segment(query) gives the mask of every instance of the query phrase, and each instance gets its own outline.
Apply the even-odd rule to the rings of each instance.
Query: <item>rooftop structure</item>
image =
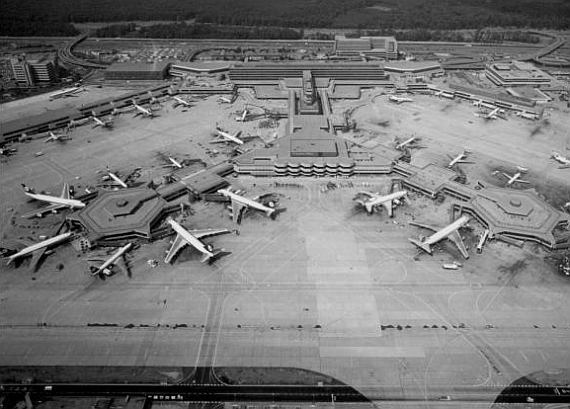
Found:
[[[2,122],[0,128],[0,141],[1,143],[17,140],[24,133],[29,135],[59,128],[65,127],[73,120],[77,120],[91,116],[93,110],[99,115],[105,115],[111,113],[113,109],[112,101],[118,109],[131,104],[131,99],[136,98],[141,104],[147,101],[151,98],[147,95],[149,91],[155,94],[165,94],[168,90],[168,85],[162,85],[157,87],[147,88],[137,91],[125,93],[118,97],[102,99],[76,108],[70,107],[52,110],[38,115]]]
[[[230,68],[231,63],[227,62],[220,61],[204,62],[189,62],[177,61],[172,63],[169,70],[169,75],[177,77],[183,77],[189,74],[211,74],[228,71]]]
[[[314,61],[310,62],[292,62],[270,63],[272,62],[246,63],[236,64],[230,69],[229,74],[230,79],[238,86],[251,86],[276,84],[281,80],[288,78],[299,78],[299,87],[302,86],[303,71],[310,71],[317,88],[328,86],[330,80],[356,81],[360,83],[369,83],[373,85],[378,85],[375,83],[386,81],[389,77],[386,75],[382,65],[378,63],[363,63],[333,62]]]
[[[557,249],[570,248],[570,236],[555,235],[556,229],[570,222],[570,215],[558,211],[530,190],[524,191],[500,188],[485,188],[478,190],[456,182],[457,176],[454,172],[434,164],[429,164],[421,168],[406,163],[398,162],[393,170],[405,177],[402,181],[403,187],[427,195],[434,198],[439,194],[449,195],[458,200],[457,206],[460,211],[468,213],[475,217],[480,223],[490,230],[489,238],[502,236],[524,241],[534,241],[550,249]]]
[[[105,70],[105,79],[110,80],[162,80],[167,77],[169,68],[171,63],[166,61],[155,61],[151,63],[114,63]]]
[[[395,153],[393,157],[385,157],[361,147],[352,146],[345,140],[322,130],[317,127],[305,127],[299,131],[285,136],[273,142],[273,146],[254,150],[238,157],[234,161],[237,173],[259,176],[348,176],[356,174],[379,174],[391,172],[391,165],[399,153]]]
[[[69,218],[82,224],[88,230],[90,242],[100,242],[121,240],[139,237],[151,240],[151,230],[168,210],[167,203],[156,191],[146,188],[130,188],[102,193],[88,206],[76,215],[69,216]]]
[[[515,61],[508,63],[493,63],[486,65],[485,74],[487,78],[497,85],[508,86],[535,85],[538,86],[546,84],[550,84],[551,79],[550,76],[530,63]]]
[[[335,36],[335,45],[334,50],[337,56],[346,56],[361,55],[377,57],[388,60],[389,59],[397,59],[398,55],[398,43],[394,37],[371,37],[347,38],[342,35]]]

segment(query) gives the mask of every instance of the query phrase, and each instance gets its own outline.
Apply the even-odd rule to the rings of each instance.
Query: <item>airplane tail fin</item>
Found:
[[[276,210],[277,209],[271,209],[266,212],[267,216],[271,218],[273,220],[275,220],[277,215]]]
[[[419,240],[413,239],[409,239],[409,241],[418,247],[430,254],[432,254],[432,250],[430,245],[423,242]]]
[[[364,207],[365,207],[368,213],[373,213],[373,207],[371,203],[364,203]]]
[[[201,260],[202,263],[208,262],[206,263],[211,264],[217,260],[222,251],[221,249],[215,249],[211,251],[211,254],[204,254],[204,255]]]
[[[29,188],[26,184],[23,183],[21,184],[23,188],[26,193],[33,193],[31,194],[35,193],[35,190],[33,188]]]

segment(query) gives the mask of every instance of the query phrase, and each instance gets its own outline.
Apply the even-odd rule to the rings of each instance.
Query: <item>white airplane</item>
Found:
[[[530,120],[538,120],[539,118],[537,114],[532,113],[524,111],[519,111],[515,112],[515,115],[522,118]]]
[[[395,95],[390,95],[389,97],[389,101],[394,102],[398,104],[400,104],[404,102],[413,102],[413,99],[412,99],[408,97],[402,97]]]
[[[58,91],[54,93],[49,96],[49,100],[51,101],[55,99],[61,98],[72,97],[77,97],[74,94],[84,91],[83,87],[71,87],[73,88],[69,88]]]
[[[438,91],[434,93],[435,94],[433,95],[441,98],[442,97],[450,99],[454,99],[454,97],[455,97],[453,93],[448,92],[441,90]]]
[[[97,275],[101,275],[110,276],[112,273],[112,268],[121,261],[121,268],[126,271],[126,265],[124,265],[124,260],[122,257],[125,253],[131,249],[133,243],[128,243],[128,244],[118,249],[115,253],[101,264],[98,265],[94,264],[90,264],[91,274],[93,276]],[[89,259],[88,262],[93,263],[103,261],[98,259]]]
[[[570,166],[570,158],[563,156],[559,153],[553,150],[551,153],[551,158],[563,165],[564,166],[558,167],[561,169],[569,168]]]
[[[160,102],[159,99],[154,96],[151,91],[148,91],[147,93],[150,99],[150,104],[159,104],[160,106]]]
[[[402,142],[399,142],[397,138],[396,141],[395,149],[400,150],[401,150],[404,148],[408,145],[413,143],[415,146],[415,142],[419,141],[419,138],[415,135]],[[416,146],[414,147],[418,147],[420,146]]]
[[[242,114],[241,116],[235,118],[236,121],[239,122],[245,122],[248,114],[249,113],[248,109],[247,104],[246,104]]]
[[[502,175],[508,178],[507,185],[510,186],[516,182],[525,184],[529,184],[531,182],[524,180],[520,179],[520,178],[524,172],[525,174],[528,170],[528,169],[520,167],[517,166],[518,172],[513,175],[510,175],[504,172],[501,172]]]
[[[410,242],[430,254],[432,254],[432,245],[447,237],[449,239],[454,243],[465,258],[469,258],[469,255],[458,231],[458,229],[466,225],[469,221],[469,216],[463,216],[444,228],[438,230],[438,228],[433,226],[412,222],[409,224],[434,231],[435,233],[428,237],[420,236],[420,240],[409,239]]]
[[[374,209],[381,205],[385,207],[388,212],[389,217],[393,217],[393,203],[399,203],[399,199],[403,198],[407,195],[408,191],[400,191],[389,194],[384,196],[364,191],[362,191],[357,194],[355,201],[365,207],[368,213],[373,213]]]
[[[181,98],[177,96],[172,96],[172,99],[174,99],[173,108],[174,108],[180,105],[185,106],[183,107],[188,108],[192,107],[192,104],[188,101]]]
[[[484,102],[481,100],[475,100],[477,101],[473,101],[473,105],[477,107],[483,107],[491,109],[495,109],[496,107],[495,105],[488,103]]]
[[[93,126],[93,128],[100,126],[104,128],[108,128],[108,129],[112,128],[114,124],[112,119],[110,118],[107,120],[102,120],[98,118],[97,117],[95,111],[92,111],[92,118],[95,123]]]
[[[210,143],[231,142],[235,143],[239,145],[243,145],[244,143],[245,142],[237,137],[241,134],[241,131],[238,131],[234,134],[233,135],[225,131],[218,127],[216,127],[216,129],[217,135],[222,139],[215,140],[210,142]]]
[[[276,208],[270,207],[264,205],[258,201],[261,197],[250,199],[237,194],[233,192],[229,189],[221,189],[217,191],[224,196],[230,198],[231,204],[232,216],[234,223],[240,224],[244,211],[249,208],[253,208],[263,212],[274,220],[276,216]]]
[[[145,117],[154,117],[155,115],[151,110],[143,107],[137,104],[135,100],[133,98],[132,103],[133,105],[138,112],[134,115],[136,116],[141,115]]]
[[[24,191],[25,195],[35,200],[50,203],[48,206],[36,210],[22,215],[23,218],[40,217],[44,214],[50,212],[55,214],[58,210],[67,208],[72,209],[84,208],[86,205],[81,201],[70,198],[69,183],[64,183],[63,189],[61,194],[59,197],[37,193],[32,189],[23,184]]]
[[[0,156],[10,156],[15,154],[16,152],[17,154],[17,149],[13,148],[0,148]]]
[[[491,111],[487,113],[475,113],[474,115],[478,117],[482,118],[486,120],[497,119],[499,114],[501,110],[500,108],[496,108]]]
[[[7,265],[11,264],[11,262],[18,258],[30,255],[32,255],[32,260],[31,264],[32,268],[36,265],[39,260],[45,253],[48,247],[58,244],[70,238],[74,234],[70,232],[66,232],[37,243],[34,243],[29,245],[18,252],[12,255],[7,257],[8,259]]]
[[[215,251],[210,244],[205,244],[200,240],[203,238],[231,232],[229,230],[225,229],[188,230],[172,219],[168,219],[168,222],[177,234],[176,238],[173,242],[171,247],[167,252],[165,259],[165,263],[170,263],[175,255],[184,247],[189,244],[195,248],[203,254],[202,262],[212,262],[220,251]]]
[[[116,183],[113,183],[123,188],[128,188],[128,186],[124,180],[123,180],[118,176],[114,173],[110,172],[108,172],[107,176],[106,176],[102,179],[105,181],[109,181],[107,180],[111,179]]]
[[[184,167],[180,162],[175,159],[171,157],[168,157],[169,163],[165,165],[167,167],[171,167],[180,169]]]
[[[455,157],[453,157],[449,155],[447,155],[451,160],[447,166],[449,168],[453,167],[454,165],[460,163],[458,164],[465,163],[463,164],[473,163],[468,161],[462,160],[466,158],[469,153],[469,151],[465,150],[463,150],[463,152]]]
[[[56,134],[50,131],[48,133],[49,137],[45,140],[46,143],[51,142],[64,142],[71,139],[72,138],[68,136],[63,134]]]
[[[219,96],[219,102],[223,103],[227,103],[229,104],[233,103],[234,99],[234,97],[230,98],[232,99],[225,97],[221,96],[220,98]]]

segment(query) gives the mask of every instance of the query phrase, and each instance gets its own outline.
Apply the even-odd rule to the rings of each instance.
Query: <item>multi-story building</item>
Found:
[[[485,74],[487,78],[497,85],[504,86],[517,86],[532,85],[537,86],[550,84],[551,80],[550,76],[543,71],[537,68],[533,65],[529,63],[517,61],[513,61],[510,63],[494,63],[488,64],[485,70]]]
[[[24,56],[20,56],[11,60],[11,64],[14,77],[16,81],[19,85],[29,86],[37,84],[56,82],[58,78],[56,66],[56,61],[48,55],[44,55],[37,59],[28,59]]]
[[[361,55],[381,58],[386,60],[393,59],[397,59],[398,55],[398,45],[396,39],[393,37],[371,37],[347,38],[343,35],[335,36],[335,54],[338,56],[356,56]]]

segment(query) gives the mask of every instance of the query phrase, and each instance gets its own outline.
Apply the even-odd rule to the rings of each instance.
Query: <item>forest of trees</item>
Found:
[[[135,0],[50,0],[49,5],[44,2],[35,0],[0,0],[0,35],[22,35],[26,33],[41,35],[67,35],[71,27],[66,23],[96,22],[159,21],[183,22],[191,19],[199,24],[212,24],[216,25],[303,28],[346,28],[380,30],[416,30],[420,29],[437,30],[478,29],[494,27],[570,30],[570,0],[504,0],[496,1],[466,0],[258,0]]]
[[[303,38],[303,30],[296,30],[288,28],[272,27],[255,27],[223,26],[212,24],[190,24],[184,23],[158,24],[138,27],[135,23],[111,25],[98,29],[95,34],[98,37],[116,37],[180,39],[185,38],[210,38],[233,39],[299,39]]]

